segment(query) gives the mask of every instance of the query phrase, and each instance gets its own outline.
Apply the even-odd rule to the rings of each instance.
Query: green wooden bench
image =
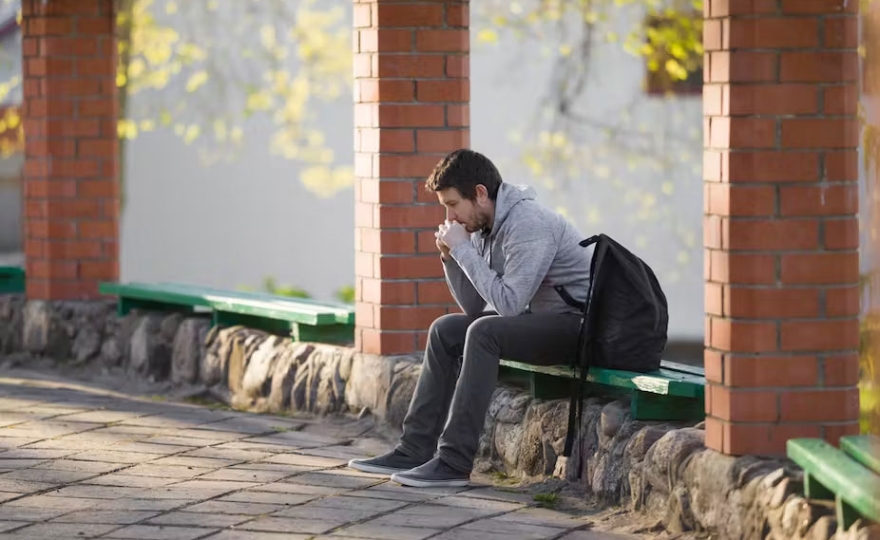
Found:
[[[840,529],[848,529],[856,519],[862,518],[880,523],[880,437],[865,435],[841,437],[839,450],[824,440],[812,438],[791,439],[787,441],[787,456],[804,470],[804,494],[807,499],[831,500],[835,502],[838,525]]]
[[[102,294],[116,296],[118,300],[118,314],[123,317],[135,309],[154,311],[200,313],[210,314],[214,325],[225,326],[242,325],[281,335],[289,335],[296,341],[313,341],[329,343],[349,343],[354,341],[354,309],[350,306],[256,292],[232,291],[179,283],[108,283],[100,283],[99,290]]]
[[[586,375],[588,386],[587,395],[594,393],[605,395],[626,394],[631,395],[631,416],[637,420],[680,420],[685,421],[700,420],[705,417],[705,377],[703,368],[663,360],[660,370],[648,373],[643,373],[592,367]],[[573,388],[572,384],[580,379],[580,372],[564,365],[540,366],[508,360],[501,360],[501,378],[509,380],[524,380],[528,383],[532,396],[541,399],[551,399],[569,397]]]
[[[23,268],[16,266],[0,266],[0,294],[17,294],[25,292],[25,272]]]

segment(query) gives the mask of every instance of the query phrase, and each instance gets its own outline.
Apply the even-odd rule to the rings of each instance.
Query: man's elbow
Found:
[[[502,302],[497,308],[498,314],[502,316],[515,316],[523,314],[526,310],[527,304],[522,302]]]

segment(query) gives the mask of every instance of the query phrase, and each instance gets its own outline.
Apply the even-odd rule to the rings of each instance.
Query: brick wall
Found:
[[[435,164],[449,151],[469,145],[469,58],[468,3],[464,1],[415,2],[384,0],[354,2],[354,34],[355,118],[357,346],[361,351],[384,354],[402,354],[423,350],[426,330],[435,318],[448,312],[452,306],[432,234],[445,215],[434,194],[424,193],[423,183]]]
[[[782,454],[788,437],[822,437],[836,444],[841,435],[858,432],[858,367],[859,257],[857,180],[859,132],[856,118],[858,95],[857,0],[706,0],[704,42],[706,50],[704,100],[705,266],[707,409],[707,445],[729,454]]]
[[[38,299],[86,299],[96,297],[98,281],[116,279],[118,275],[118,222],[116,66],[114,2],[110,0],[23,0],[23,51],[24,91],[23,113],[26,142],[24,173],[24,227],[28,297]]]

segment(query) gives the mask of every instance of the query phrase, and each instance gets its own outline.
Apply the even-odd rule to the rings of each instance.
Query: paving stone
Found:
[[[104,538],[139,540],[194,540],[208,536],[210,534],[218,531],[218,529],[197,528],[189,527],[159,526],[149,525],[132,525],[116,531]]]
[[[591,521],[586,518],[582,518],[574,517],[547,509],[541,508],[523,508],[523,509],[498,516],[493,519],[503,521],[548,527],[555,527],[567,529],[583,526]]]
[[[420,505],[399,510],[370,521],[367,523],[385,526],[416,527],[423,527],[441,529],[451,528],[486,515],[486,513],[475,510],[436,505]]]
[[[160,525],[168,525],[202,527],[227,527],[234,526],[249,520],[254,519],[249,515],[229,515],[189,512],[184,511],[178,511],[158,516],[148,520],[145,524]]]
[[[176,454],[192,450],[191,446],[185,446],[161,444],[155,444],[137,441],[139,442],[124,442],[110,447],[111,450],[119,452],[134,452],[146,454],[158,454],[161,456]]]
[[[145,511],[152,511],[161,512],[176,509],[193,503],[191,500],[173,499],[149,499],[127,498],[121,498],[119,499],[102,501],[99,507],[103,510]]]
[[[97,433],[103,433],[125,435],[135,439],[142,437],[149,437],[156,434],[156,429],[152,427],[120,425],[112,425],[96,430]]]
[[[209,429],[195,428],[183,428],[185,429],[169,430],[163,432],[166,436],[174,437],[210,441],[219,441],[216,443],[212,442],[209,444],[220,444],[233,441],[247,437],[247,434],[236,432]]]
[[[250,531],[233,531],[225,530],[214,536],[210,536],[210,540],[310,540],[314,536],[309,534],[273,533]]]
[[[39,437],[24,438],[0,436],[0,450],[7,450],[3,454],[4,458],[35,458],[50,457],[45,455],[53,452],[57,455],[61,456],[75,452],[73,450],[69,450],[65,453],[59,450],[51,451],[43,451],[47,454],[41,454],[32,450],[23,451],[19,450],[14,452],[15,455],[8,455],[13,451],[29,444],[43,440]]]
[[[125,475],[183,479],[186,478],[192,478],[211,471],[211,469],[185,466],[160,465],[147,464],[139,464],[125,470]]]
[[[0,521],[0,533],[11,531],[15,530],[31,524],[30,522],[20,521]]]
[[[224,448],[218,447],[211,447],[201,448],[194,450],[190,449],[183,455],[189,457],[202,457],[235,460],[240,462],[261,460],[273,455],[268,453],[255,451]]]
[[[200,512],[220,514],[258,515],[274,513],[286,507],[284,505],[275,504],[213,501],[207,501],[185,508],[189,512]]]
[[[627,540],[637,538],[630,535],[617,534],[601,531],[574,531],[560,538],[560,540]]]
[[[214,458],[194,457],[183,455],[174,455],[176,456],[163,457],[151,462],[151,464],[161,466],[170,465],[205,468],[208,469],[214,469],[231,466],[240,462],[236,460],[229,460]]]
[[[452,496],[439,498],[432,501],[435,504],[463,508],[478,509],[493,513],[510,512],[527,508],[525,504],[518,502],[511,502],[492,499],[485,499],[462,497],[457,494]]]
[[[304,473],[287,479],[285,482],[303,484],[353,489],[366,487],[387,481],[386,479],[362,477],[334,472],[319,471],[317,472]]]
[[[142,416],[144,414],[133,412],[124,412],[109,410],[98,410],[96,411],[82,412],[66,415],[62,418],[66,421],[79,422],[85,422],[103,424],[108,424],[128,420]]]
[[[347,461],[338,459],[315,456],[309,456],[291,453],[287,454],[273,455],[261,461],[271,463],[278,463],[299,466],[303,466],[327,468],[338,467],[347,464]]]
[[[38,437],[42,439],[50,439],[82,432],[100,427],[100,424],[95,424],[75,422],[61,422],[48,421],[44,422],[34,423],[10,427],[3,430],[4,436],[20,437],[25,436]]]
[[[80,484],[78,485],[71,485],[52,491],[46,493],[47,496],[62,497],[74,497],[100,499],[116,499],[122,497],[134,497],[138,494],[144,491],[144,488]]]
[[[89,479],[83,484],[126,487],[153,488],[170,484],[181,481],[180,479],[174,478],[153,477],[145,476],[135,476],[127,474],[124,472],[109,474]]]
[[[225,439],[216,440],[198,439],[187,437],[165,436],[154,436],[144,440],[143,442],[151,444],[155,444],[196,448],[208,446],[225,442]]]
[[[352,497],[383,499],[412,502],[424,501],[431,499],[438,498],[438,496],[423,489],[414,490],[410,488],[405,488],[395,484],[384,483],[367,489],[352,491],[346,495]]]
[[[459,528],[471,531],[481,531],[496,534],[505,534],[509,537],[514,536],[518,539],[527,540],[538,540],[555,537],[561,533],[559,528],[544,527],[500,520],[493,518],[476,521],[462,526]]]
[[[385,512],[376,510],[364,508],[353,508],[343,511],[339,508],[317,506],[310,504],[305,504],[288,508],[272,514],[276,517],[283,517],[318,520],[344,520],[345,524],[360,522]]]
[[[156,511],[136,511],[114,510],[85,510],[83,511],[77,511],[57,517],[51,522],[66,523],[92,523],[125,525],[139,522],[154,516],[158,515]]]
[[[305,472],[320,470],[316,467],[299,466],[274,463],[256,462],[258,463],[244,463],[231,466],[229,469],[236,470],[250,470],[273,471],[283,473],[288,476]]]
[[[0,428],[4,428],[20,424],[24,424],[32,421],[39,420],[46,417],[46,415],[28,413],[17,411],[12,412],[5,412],[0,418]]]
[[[41,522],[49,520],[70,512],[70,509],[31,507],[17,507],[6,504],[0,507],[0,520],[10,520],[34,522]]]
[[[511,492],[503,491],[489,487],[481,488],[465,490],[460,490],[460,496],[465,497],[511,502],[526,504],[534,504],[533,496],[527,493]]]
[[[346,463],[352,459],[359,458],[370,457],[370,452],[362,451],[346,446],[332,446],[330,447],[326,447],[297,451],[304,455],[332,458],[344,460]]]
[[[272,517],[261,517],[236,527],[240,530],[248,530],[268,532],[299,533],[324,533],[345,524],[346,523],[342,521],[318,520]]]
[[[310,503],[312,506],[332,508],[346,512],[350,510],[369,510],[378,513],[388,512],[399,509],[411,503],[407,502],[383,499],[360,498],[344,496],[337,496],[324,498]]]
[[[2,508],[22,507],[52,509],[61,509],[71,511],[85,509],[100,504],[101,500],[90,498],[60,497],[56,497],[43,494],[30,496],[16,499],[3,504]]]
[[[163,457],[163,454],[126,451],[112,449],[114,450],[101,450],[85,452],[78,452],[69,457],[79,460],[126,464],[135,464],[155,460]]]
[[[513,537],[508,533],[496,533],[485,531],[478,531],[459,528],[446,531],[439,535],[432,538],[432,540],[511,540],[516,537],[516,540],[521,540],[518,536]]]
[[[347,494],[352,491],[348,489],[335,488],[322,486],[313,486],[302,484],[292,484],[282,482],[267,484],[256,486],[247,491],[296,494],[313,495],[323,496],[328,495]]]
[[[14,479],[5,477],[10,473],[0,475],[0,492],[23,493],[21,494],[40,492],[55,487],[57,484],[41,482],[36,482]]]
[[[273,482],[291,475],[283,472],[246,469],[221,469],[201,475],[199,479],[212,480],[220,480],[243,481],[266,483]]]
[[[315,499],[322,495],[291,494],[251,491],[240,491],[219,497],[218,501],[241,502],[264,503],[282,505],[299,505]]]
[[[38,523],[17,531],[16,534],[22,534],[38,538],[64,538],[68,539],[79,538],[93,538],[107,533],[119,527],[117,525],[109,524],[92,524],[70,523],[66,524],[56,523]]]
[[[235,450],[248,450],[262,452],[269,454],[282,454],[294,451],[296,448],[287,446],[252,442],[236,441],[232,441],[215,446],[215,448]]]
[[[200,426],[198,429],[215,430],[222,430],[246,434],[253,434],[268,433],[273,431],[278,428],[297,430],[303,426],[302,422],[281,418],[263,417],[251,415],[242,417],[234,417],[225,419]]]
[[[0,469],[4,469],[9,470],[32,467],[46,462],[44,460],[26,459],[6,459],[2,458],[3,454],[0,454]]]
[[[89,472],[81,472],[64,470],[48,469],[20,469],[2,475],[2,481],[7,480],[19,480],[31,482],[39,482],[53,484],[65,484],[80,481],[97,475],[99,473]]]
[[[441,531],[437,529],[404,527],[396,527],[380,525],[375,525],[367,523],[354,525],[340,529],[334,532],[340,535],[358,538],[383,539],[386,540],[421,540],[434,535]]]
[[[39,469],[43,469],[84,472],[88,472],[96,474],[103,474],[128,465],[124,464],[117,464],[94,461],[59,459],[60,460],[44,461],[40,462],[34,468]]]

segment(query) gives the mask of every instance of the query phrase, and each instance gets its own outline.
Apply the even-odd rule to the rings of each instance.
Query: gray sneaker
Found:
[[[405,486],[426,488],[437,487],[465,487],[469,485],[470,479],[470,474],[457,471],[451,468],[439,458],[435,458],[423,465],[408,471],[395,473],[391,476],[391,480]]]
[[[354,469],[364,472],[378,474],[392,474],[409,470],[426,463],[422,460],[416,459],[410,457],[395,449],[388,453],[377,457],[365,459],[353,459],[349,461],[348,466]]]

